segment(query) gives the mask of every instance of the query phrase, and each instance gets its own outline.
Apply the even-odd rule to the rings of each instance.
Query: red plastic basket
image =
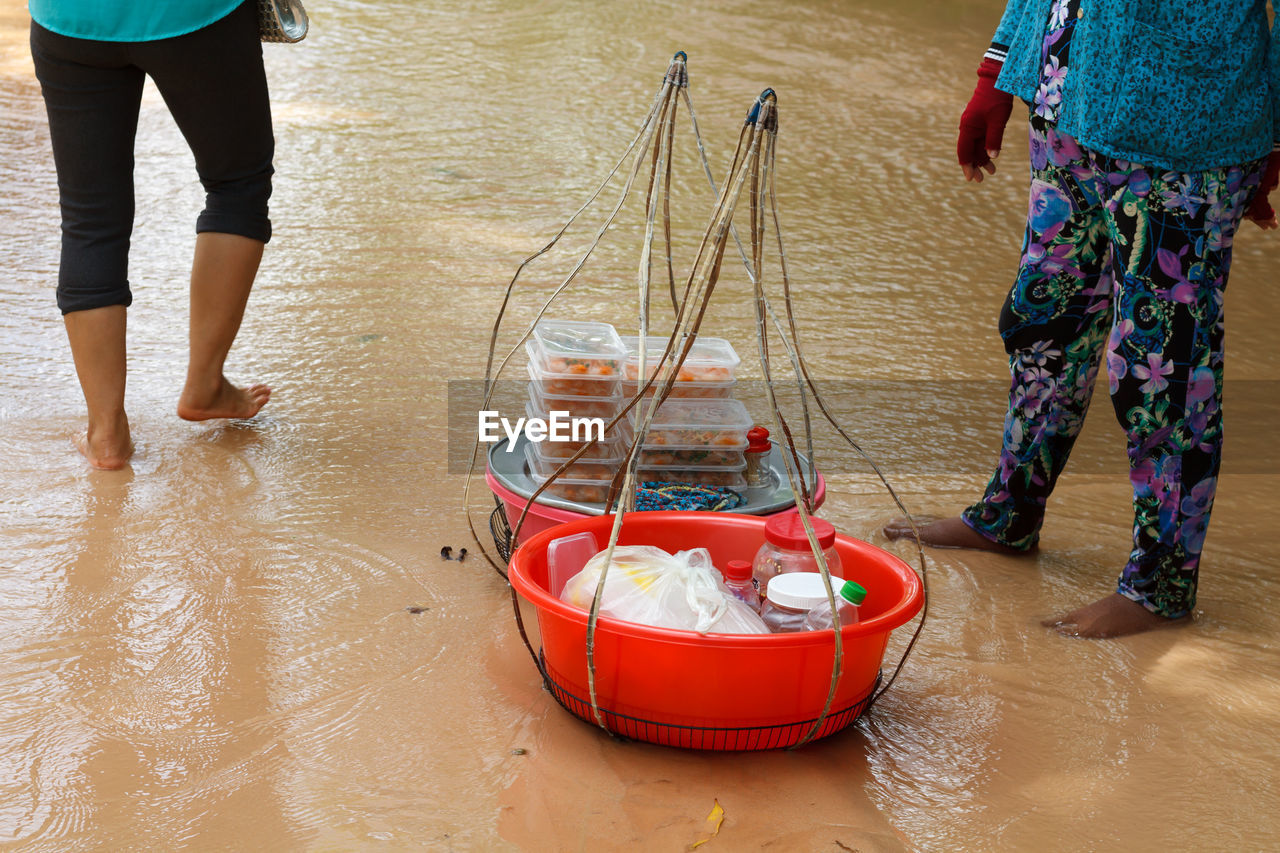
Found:
[[[595,632],[596,697],[608,728],[617,734],[654,743],[698,749],[745,750],[789,747],[800,741],[819,717],[827,700],[834,662],[833,636],[827,632],[762,635],[699,634],[600,617]],[[860,540],[837,534],[836,545],[846,575],[869,590],[859,623],[842,628],[845,665],[828,715],[816,737],[825,737],[849,725],[866,709],[875,688],[890,633],[915,617],[923,602],[922,582],[910,566],[895,556]],[[595,723],[589,699],[586,650],[588,612],[553,597],[547,590],[546,548],[553,539],[589,530],[602,543],[607,542],[614,516],[600,516],[560,525],[535,535],[517,548],[509,564],[509,579],[519,594],[536,608],[545,676],[556,699],[577,717]],[[618,544],[648,544],[672,551],[706,547],[718,566],[732,559],[751,559],[764,540],[765,518],[721,513],[644,512],[626,516]]]

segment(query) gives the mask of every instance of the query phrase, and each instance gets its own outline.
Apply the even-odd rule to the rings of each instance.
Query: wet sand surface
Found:
[[[184,374],[187,276],[201,196],[189,153],[154,89],[146,90],[138,134],[128,402],[139,452],[126,472],[91,472],[70,445],[84,408],[53,299],[58,257],[56,184],[22,3],[3,0],[0,24],[0,459],[0,844],[21,850],[681,850],[707,836],[706,817],[718,800],[726,820],[704,850],[1265,850],[1280,833],[1280,680],[1275,533],[1280,472],[1263,406],[1276,401],[1279,239],[1247,226],[1239,237],[1229,299],[1228,409],[1249,410],[1229,443],[1192,626],[1108,643],[1063,640],[1037,622],[1108,592],[1128,550],[1130,518],[1121,433],[1102,399],[1055,497],[1039,555],[1026,559],[943,551],[930,552],[931,618],[901,678],[868,718],[837,736],[794,752],[720,755],[617,742],[566,714],[544,690],[515,630],[506,586],[469,540],[457,463],[450,467],[447,381],[480,379],[499,294],[519,261],[548,238],[612,166],[648,108],[672,52],[688,50],[694,103],[719,178],[750,99],[767,85],[780,93],[779,196],[808,355],[854,430],[885,463],[914,513],[951,514],[978,493],[994,460],[1006,365],[993,323],[1017,262],[1027,162],[1016,110],[996,179],[966,186],[953,162],[953,130],[1002,3],[744,3],[734,14],[684,3],[318,3],[305,44],[266,47],[279,144],[271,242],[229,370],[232,379],[272,383],[272,403],[253,423],[183,423],[172,413]],[[640,216],[632,215],[602,246],[581,282],[551,313],[632,325]],[[878,527],[896,511],[864,466],[824,433],[818,452],[831,492],[824,514],[841,530],[886,546]],[[745,275],[728,270],[705,327],[734,340],[757,375]],[[904,418],[931,419],[939,393],[973,400],[975,412],[927,435],[859,413],[870,380]],[[706,184],[690,158],[679,162],[677,233],[687,251],[711,207]],[[556,278],[534,275],[512,310],[513,324],[529,321]],[[477,478],[470,510],[481,532],[491,503]],[[464,563],[439,559],[444,544],[473,551]]]

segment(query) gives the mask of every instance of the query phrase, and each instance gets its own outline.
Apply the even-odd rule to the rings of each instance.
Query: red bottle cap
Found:
[[[803,524],[798,513],[770,516],[765,529],[765,540],[777,546],[789,550],[810,550],[809,541],[805,533]],[[834,544],[835,529],[828,521],[815,517],[809,517],[812,527],[821,549],[826,550]]]
[[[730,580],[743,581],[751,579],[753,575],[753,568],[751,562],[740,560],[732,560],[728,562],[724,575],[726,580]]]
[[[747,436],[749,444],[745,451],[747,453],[762,453],[767,452],[772,448],[769,439],[769,432],[766,428],[759,426],[755,426],[747,432]]]

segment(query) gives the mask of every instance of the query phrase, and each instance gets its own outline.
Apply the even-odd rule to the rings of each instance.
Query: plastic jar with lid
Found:
[[[799,632],[805,630],[805,620],[810,611],[821,604],[828,602],[827,591],[821,573],[795,572],[776,576],[769,588],[769,596],[764,600],[761,610],[761,617],[772,633]],[[831,576],[833,590],[839,590],[843,584],[842,578]]]
[[[765,526],[765,542],[758,551],[753,562],[753,574],[762,600],[767,597],[769,582],[777,575],[793,572],[820,572],[819,568],[798,513],[771,516]],[[841,561],[834,547],[835,529],[828,521],[810,516],[812,527],[827,564],[828,572],[834,576],[843,576]]]

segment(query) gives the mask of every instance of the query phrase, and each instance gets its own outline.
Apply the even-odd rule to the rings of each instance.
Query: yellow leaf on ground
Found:
[[[717,835],[724,821],[725,813],[718,800],[713,800],[714,806],[706,820],[709,831],[709,835],[695,842],[690,849],[695,849],[706,843]]]

